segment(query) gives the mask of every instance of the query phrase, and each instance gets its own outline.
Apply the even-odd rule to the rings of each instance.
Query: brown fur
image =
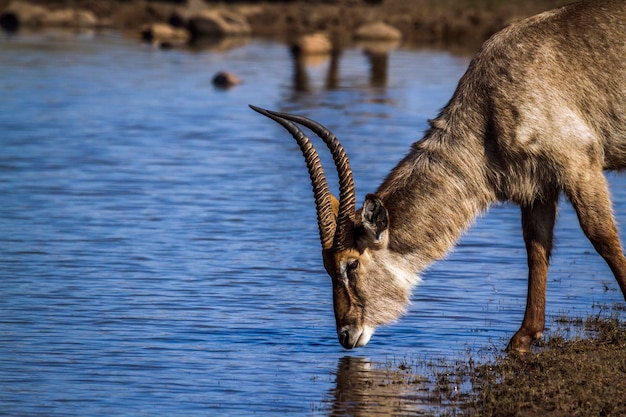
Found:
[[[377,195],[388,210],[390,221],[388,249],[425,264],[444,255],[475,216],[497,200],[520,204],[529,265],[529,289],[526,312],[521,330],[512,338],[511,347],[521,351],[528,350],[532,339],[540,334],[544,325],[546,279],[558,198],[563,191],[577,211],[582,228],[600,254],[608,261],[626,299],[626,262],[616,231],[603,169],[620,170],[626,168],[626,1],[587,1],[544,13],[508,27],[485,43],[471,63],[451,100],[434,121],[426,135],[397,166],[378,189]]]
[[[417,142],[373,194],[367,196],[363,208],[354,213],[354,191],[347,156],[333,134],[315,122],[305,118],[253,108],[287,127],[286,119],[310,127],[329,145],[340,177],[341,203],[332,200],[338,230],[332,247],[323,244],[324,265],[333,282],[334,307],[339,341],[347,349],[367,344],[376,326],[398,319],[408,304],[411,290],[419,280],[418,274],[428,265],[446,254],[476,217],[496,201],[508,201],[520,205],[529,268],[527,306],[521,328],[511,339],[510,348],[525,352],[544,327],[546,282],[558,201],[562,192],[570,201],[578,215],[582,229],[600,255],[607,261],[626,299],[626,262],[611,210],[609,193],[603,170],[626,170],[626,2],[622,0],[592,0],[580,2],[512,24],[488,40],[470,63],[453,96],[435,120],[423,139]],[[299,143],[309,141],[301,132],[291,133]],[[309,166],[315,165],[310,155],[305,157]]]

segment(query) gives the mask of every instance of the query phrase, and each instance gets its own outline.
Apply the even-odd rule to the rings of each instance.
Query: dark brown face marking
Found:
[[[333,274],[332,278],[333,284],[334,309],[337,327],[338,329],[345,326],[352,326],[361,327],[363,314],[363,301],[359,289],[360,277],[359,279],[360,267],[359,257],[362,255],[357,251],[353,249],[349,249],[333,254]]]

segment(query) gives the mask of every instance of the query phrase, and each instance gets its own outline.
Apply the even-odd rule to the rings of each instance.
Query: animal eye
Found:
[[[357,269],[359,265],[359,261],[356,259],[349,261],[349,264],[348,262],[347,267],[349,271],[353,271]]]

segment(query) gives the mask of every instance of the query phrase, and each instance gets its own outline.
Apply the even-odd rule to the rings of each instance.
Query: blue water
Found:
[[[339,136],[351,157],[360,201],[371,192],[426,128],[426,120],[446,103],[470,59],[443,51],[399,49],[389,53],[387,78],[372,80],[368,58],[356,47],[342,53],[337,80],[328,83],[326,60],[306,67],[308,84],[298,83],[286,45],[254,39],[230,49],[180,50],[162,51],[115,34],[85,35],[45,33],[0,37],[0,414],[21,416],[260,415],[386,415],[417,410],[426,405],[415,399],[415,384],[371,393],[357,382],[378,376],[384,364],[397,358],[461,357],[468,349],[502,348],[521,322],[525,303],[526,265],[518,208],[498,205],[476,223],[448,258],[429,268],[415,292],[410,312],[396,324],[380,328],[365,348],[345,352],[336,341],[330,283],[323,270],[312,196],[305,167],[295,143],[280,127],[248,109],[247,103],[307,115],[325,124]],[[572,209],[563,201],[556,234],[558,240],[549,280],[548,327],[562,314],[585,315],[595,306],[624,301],[610,272],[582,234]],[[626,236],[626,179],[609,174],[622,236]],[[218,70],[230,70],[245,81],[229,91],[215,89],[210,80]]]

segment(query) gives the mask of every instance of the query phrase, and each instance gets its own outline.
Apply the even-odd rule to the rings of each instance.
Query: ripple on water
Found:
[[[0,39],[3,75],[0,79],[0,265],[0,400],[7,415],[177,415],[322,414],[389,413],[392,406],[405,413],[418,412],[423,405],[413,385],[385,383],[394,376],[384,366],[391,358],[462,355],[468,347],[503,346],[521,320],[525,303],[526,271],[518,208],[500,205],[478,220],[449,257],[426,271],[406,318],[378,330],[367,348],[346,353],[336,341],[330,283],[322,268],[313,201],[306,169],[295,144],[282,129],[248,109],[247,103],[300,113],[324,122],[339,135],[352,159],[360,201],[371,192],[426,127],[426,123],[448,99],[468,61],[444,52],[401,49],[390,54],[387,81],[372,86],[366,57],[357,49],[343,53],[339,81],[330,89],[325,82],[328,64],[309,69],[308,87],[296,85],[290,56],[283,44],[254,40],[228,52],[159,51],[109,33],[92,37],[11,36]],[[548,305],[551,316],[567,311],[585,315],[594,303],[623,302],[610,273],[580,232],[574,212],[563,202],[556,234],[559,240],[550,275]],[[241,75],[245,83],[227,92],[212,89],[212,74],[225,68]],[[618,220],[626,215],[624,177],[610,175]],[[333,167],[328,154],[321,152],[326,167]]]

